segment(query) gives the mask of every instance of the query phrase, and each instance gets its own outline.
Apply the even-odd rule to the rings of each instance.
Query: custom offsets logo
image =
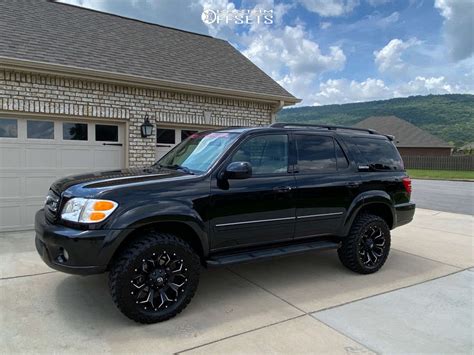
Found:
[[[209,25],[214,24],[230,24],[243,25],[262,24],[269,25],[273,24],[273,10],[258,9],[254,9],[250,10],[246,9],[220,10],[207,9],[202,12],[201,18],[204,23]]]

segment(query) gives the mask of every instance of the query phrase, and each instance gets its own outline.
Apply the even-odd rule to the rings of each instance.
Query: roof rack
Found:
[[[331,130],[343,129],[348,130],[352,130],[366,132],[372,134],[380,134],[380,133],[372,129],[359,128],[346,126],[332,125],[311,124],[293,123],[288,123],[278,122],[270,125],[270,127],[275,128],[299,127],[314,128],[321,128]]]
[[[316,128],[321,128],[331,130],[335,130],[339,129],[359,131],[366,132],[370,134],[374,134],[381,135],[387,137],[390,141],[394,141],[395,137],[396,136],[379,133],[378,131],[371,129],[360,128],[354,127],[334,125],[326,125],[312,124],[290,123],[277,122],[270,125],[270,127],[275,128],[297,127]]]

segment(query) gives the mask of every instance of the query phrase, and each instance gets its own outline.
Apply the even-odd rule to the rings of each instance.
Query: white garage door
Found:
[[[189,136],[199,131],[195,128],[177,127],[157,127],[156,153],[156,158],[159,159],[162,157],[174,147]]]
[[[0,118],[0,231],[28,229],[33,227],[35,212],[41,208],[50,185],[55,180],[64,176],[85,172],[123,168],[125,164],[124,140],[125,130],[123,124],[79,121],[61,121],[49,119],[9,118]]]

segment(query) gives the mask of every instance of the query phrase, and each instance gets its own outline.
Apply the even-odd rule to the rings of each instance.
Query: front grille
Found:
[[[46,198],[44,209],[46,218],[49,222],[54,223],[57,219],[59,213],[60,203],[60,195],[58,194],[54,191],[50,189]]]

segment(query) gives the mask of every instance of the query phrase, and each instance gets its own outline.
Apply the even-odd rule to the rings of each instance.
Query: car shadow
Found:
[[[235,266],[227,269],[203,269],[198,290],[194,298],[185,310],[175,318],[163,323],[143,327],[123,316],[115,306],[109,293],[106,275],[88,276],[67,276],[58,283],[56,293],[58,312],[73,329],[91,334],[91,328],[96,328],[99,334],[120,330],[118,333],[133,329],[153,329],[153,332],[139,333],[146,338],[146,333],[151,337],[161,336],[173,339],[178,335],[197,336],[212,332],[221,332],[220,328],[228,324],[237,329],[240,323],[248,323],[249,319],[254,321],[254,327],[259,326],[259,322],[270,323],[302,314],[301,309],[307,312],[316,311],[325,307],[343,303],[407,285],[425,276],[433,267],[433,263],[405,253],[393,252],[387,263],[381,271],[372,275],[359,275],[345,269],[340,263],[334,250],[281,258]]]

